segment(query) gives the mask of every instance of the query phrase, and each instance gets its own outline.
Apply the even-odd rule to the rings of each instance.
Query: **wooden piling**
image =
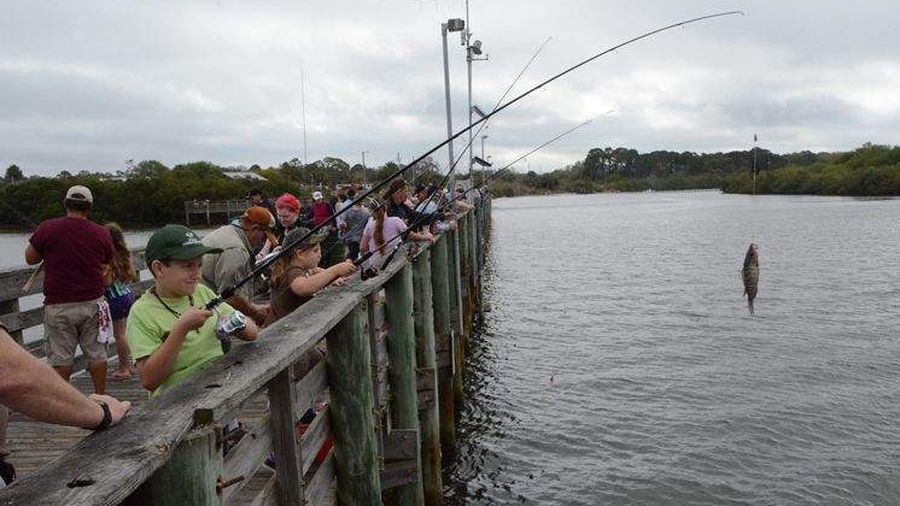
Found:
[[[468,218],[471,211],[461,217],[458,222],[459,257],[460,261],[459,278],[459,282],[461,297],[461,315],[462,321],[461,346],[464,352],[468,349],[468,339],[471,333],[470,297],[469,276],[470,263],[469,262],[470,249]]]
[[[431,249],[431,275],[433,298],[434,329],[436,341],[437,359],[440,440],[442,451],[442,461],[450,461],[455,453],[456,442],[455,425],[455,407],[452,377],[453,376],[450,310],[450,295],[448,273],[448,238],[442,235]]]
[[[216,444],[215,430],[210,426],[193,432],[186,436],[172,453],[165,466],[157,471],[120,504],[127,506],[145,506],[219,505],[221,502],[217,492],[217,481],[222,471],[222,456],[220,448]],[[88,468],[92,464],[84,463]]]
[[[275,458],[276,482],[281,504],[288,505],[302,505],[304,494],[300,461],[300,453],[295,431],[294,413],[296,409],[294,386],[289,369],[284,369],[269,382],[267,392],[271,414],[270,419],[270,429],[272,433],[272,445]]]
[[[385,304],[385,315],[389,328],[387,339],[389,357],[391,366],[389,378],[391,390],[390,412],[392,429],[419,429],[417,402],[415,332],[413,320],[413,283],[412,269],[408,264],[394,276],[385,286],[386,299]],[[399,487],[393,492],[396,504],[420,506],[424,504],[423,484],[421,478],[417,482]],[[421,477],[421,457],[419,457],[417,474]]]
[[[462,334],[463,330],[462,315],[462,301],[460,289],[460,274],[459,235],[457,230],[451,230],[446,234],[448,247],[448,274],[450,297],[450,309],[452,326],[451,341],[453,373],[452,377],[453,395],[456,412],[460,410],[464,401],[463,374],[465,359],[462,347]]]
[[[370,377],[371,357],[368,337],[365,326],[367,315],[366,304],[363,300],[332,329],[326,335],[328,351],[326,358],[330,391],[330,411],[335,442],[335,469],[337,477],[337,497],[341,504],[379,504],[381,499],[379,468],[376,458],[377,448],[374,431],[372,383]]]
[[[441,451],[439,426],[438,399],[436,376],[436,350],[432,298],[430,251],[425,249],[413,261],[414,319],[416,342],[417,375],[421,402],[418,407],[420,416],[420,431],[422,475],[425,505],[433,505],[442,504]]]

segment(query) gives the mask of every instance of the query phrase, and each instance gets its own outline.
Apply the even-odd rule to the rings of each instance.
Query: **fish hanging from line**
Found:
[[[753,303],[757,295],[759,278],[759,267],[757,245],[751,242],[747,251],[744,262],[742,271],[742,275],[744,287],[744,293],[748,299],[748,306],[750,314],[754,315],[754,308]]]

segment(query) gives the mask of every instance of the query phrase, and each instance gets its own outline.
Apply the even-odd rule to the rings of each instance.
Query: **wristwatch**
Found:
[[[103,418],[101,421],[93,430],[97,431],[101,431],[107,429],[112,423],[112,418],[111,413],[109,407],[106,402],[100,401],[94,401],[102,408],[103,414]]]

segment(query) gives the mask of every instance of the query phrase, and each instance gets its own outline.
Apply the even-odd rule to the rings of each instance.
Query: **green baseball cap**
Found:
[[[150,238],[145,249],[145,259],[148,266],[155,260],[190,260],[208,253],[221,253],[223,249],[205,246],[198,235],[190,229],[181,225],[170,224],[165,226],[154,233]]]

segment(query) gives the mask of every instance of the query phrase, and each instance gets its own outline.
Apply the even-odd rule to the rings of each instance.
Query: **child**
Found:
[[[151,235],[145,251],[145,258],[156,283],[133,304],[127,323],[127,339],[143,386],[154,396],[180,383],[224,354],[216,333],[217,320],[236,311],[224,302],[214,311],[204,309],[204,305],[216,297],[214,292],[200,283],[201,277],[202,256],[207,253],[221,253],[222,249],[205,246],[194,232],[182,225],[168,225]],[[245,328],[236,335],[241,339],[249,341],[256,339],[258,330],[252,319],[247,318]]]
[[[118,356],[118,369],[110,375],[110,380],[123,380],[130,379],[132,375],[132,367],[130,354],[126,339],[126,318],[134,301],[134,295],[129,284],[138,280],[131,259],[131,254],[125,242],[123,232],[119,225],[111,222],[104,226],[109,230],[113,245],[113,258],[110,264],[111,284],[105,289],[105,297],[109,304]]]
[[[319,291],[330,284],[342,285],[345,277],[353,273],[357,269],[350,260],[338,263],[326,269],[318,267],[322,254],[320,243],[325,239],[325,234],[321,233],[308,237],[292,251],[278,259],[273,265],[270,276],[272,292],[269,318],[266,322],[266,326],[285,316],[310,299]],[[310,231],[303,227],[298,227],[287,233],[283,242],[285,246],[293,244]]]
[[[368,262],[369,266],[380,270],[383,261],[401,242],[401,235],[407,228],[406,222],[398,216],[387,216],[386,207],[377,200],[373,198],[369,200],[369,205],[372,215],[365,227],[360,245],[360,254],[364,255],[370,251],[374,251]],[[412,231],[406,236],[413,241],[429,241],[433,242],[437,239],[428,232],[416,232]]]

